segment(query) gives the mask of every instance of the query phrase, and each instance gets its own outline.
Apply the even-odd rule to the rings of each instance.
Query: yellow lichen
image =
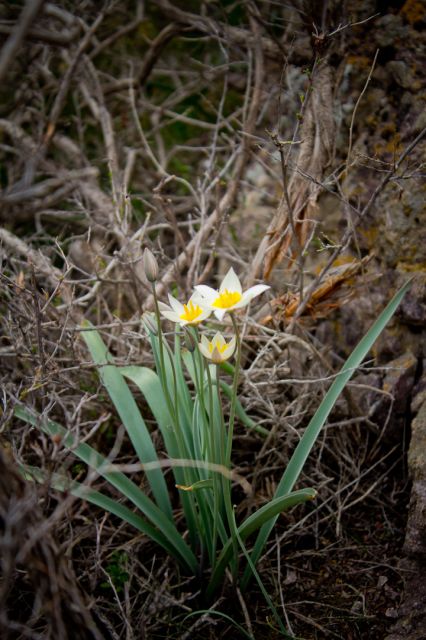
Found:
[[[420,0],[407,0],[400,11],[400,15],[403,16],[410,25],[413,25],[419,22],[426,20],[426,5]]]

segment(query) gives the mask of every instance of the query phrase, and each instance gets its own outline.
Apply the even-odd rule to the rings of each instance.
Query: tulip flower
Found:
[[[247,306],[253,298],[259,295],[271,287],[267,285],[263,284],[254,285],[243,293],[240,280],[231,267],[223,280],[218,291],[206,285],[198,285],[194,287],[196,291],[202,298],[205,305],[213,311],[216,317],[221,321],[226,312],[233,311]]]
[[[236,338],[234,337],[227,343],[221,332],[217,332],[211,341],[203,335],[199,344],[199,349],[204,356],[215,364],[219,364],[230,358],[234,353],[236,346]]]
[[[181,325],[181,326],[198,324],[209,317],[212,311],[205,303],[203,299],[200,295],[196,293],[192,295],[187,304],[182,304],[175,298],[169,294],[168,295],[170,306],[159,301],[159,308],[161,313],[165,318]]]

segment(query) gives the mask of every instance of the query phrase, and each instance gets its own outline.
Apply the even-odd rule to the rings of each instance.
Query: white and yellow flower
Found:
[[[210,341],[205,335],[202,335],[201,340],[199,344],[199,348],[201,352],[205,357],[213,362],[213,363],[218,364],[227,360],[233,355],[236,347],[236,338],[234,337],[227,343],[223,335],[218,331]]]
[[[197,293],[201,295],[204,302],[214,313],[219,320],[222,320],[225,313],[242,308],[248,305],[252,299],[270,288],[268,285],[261,284],[255,285],[243,292],[240,280],[231,267],[223,280],[218,291],[206,285],[198,285],[194,287]]]
[[[196,325],[206,319],[211,315],[212,311],[199,294],[194,293],[189,300],[187,304],[182,304],[175,298],[169,294],[168,295],[170,306],[162,302],[159,302],[159,308],[162,315],[173,322],[178,323],[182,326],[189,325]]]

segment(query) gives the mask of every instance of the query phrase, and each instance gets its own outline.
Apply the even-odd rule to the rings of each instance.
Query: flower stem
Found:
[[[220,507],[220,493],[221,481],[215,473],[213,475],[213,521],[212,544],[211,554],[213,567],[215,565],[217,545],[218,527],[218,523]],[[215,437],[216,429],[214,423],[213,389],[212,384],[212,379],[208,362],[205,367],[206,371],[208,390],[209,409],[210,449],[210,460],[213,462],[221,463],[220,457],[219,460],[216,455],[216,448]],[[216,381],[217,379],[217,366],[216,369]]]
[[[228,429],[224,464],[230,471],[231,467],[231,458],[236,408],[237,391],[241,360],[241,340],[238,326],[233,313],[230,313],[236,338],[236,363],[234,373]],[[238,535],[234,509],[232,503],[232,484],[230,480],[223,478],[222,481],[224,493],[224,501],[234,554],[231,566],[232,574],[235,581],[238,569]],[[217,379],[218,392],[220,395],[219,384],[219,379]]]
[[[230,469],[234,426],[236,409],[237,392],[241,361],[241,341],[239,329],[233,313],[230,313],[236,339],[236,361],[234,373],[229,421],[228,429],[227,442],[225,454],[225,464],[229,470]]]
[[[158,332],[158,339],[160,359],[160,377],[171,419],[175,422],[179,420],[176,414],[176,408],[173,404],[168,388],[165,371],[166,371],[165,365],[164,352],[163,336],[161,328],[161,319],[157,295],[154,281],[152,284],[152,288]]]
[[[155,283],[152,283],[152,287],[156,318],[158,330],[158,338],[160,362],[160,368],[159,375],[171,420],[175,427],[176,437],[179,453],[181,458],[189,458],[183,435],[180,422],[177,388],[176,372],[174,366],[172,357],[170,357],[170,363],[173,379],[173,387],[174,403],[171,396],[167,380],[164,353],[163,334],[161,328],[161,317],[158,303],[158,299],[155,287]],[[190,504],[189,511],[184,511],[187,517],[192,547],[195,549],[197,545],[196,531],[200,531],[199,517],[195,503],[194,497],[189,491],[186,498]],[[192,475],[188,469],[183,467],[184,484],[188,486],[192,484]]]

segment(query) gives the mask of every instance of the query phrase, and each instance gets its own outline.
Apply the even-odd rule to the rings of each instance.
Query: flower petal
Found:
[[[214,314],[219,321],[221,321],[228,310],[229,309],[215,309],[214,312]]]
[[[217,347],[214,347],[212,352],[210,356],[211,360],[216,364],[220,364],[224,359],[221,354]]]
[[[203,334],[202,334],[201,338],[201,342],[208,350],[209,341],[207,337]]]
[[[211,304],[216,300],[219,295],[217,291],[210,287],[206,285],[196,285],[194,288],[196,292],[202,299],[204,303]]]
[[[221,332],[216,332],[216,333],[212,339],[211,343],[212,342],[214,345],[217,341],[220,346],[222,346],[226,342]]]
[[[170,311],[172,310],[170,306],[166,304],[161,301],[158,302],[158,303],[160,311]]]
[[[220,286],[219,291],[221,293],[226,290],[231,292],[235,292],[242,293],[242,288],[241,283],[238,277],[232,267],[231,267],[228,272],[225,276]]]
[[[192,302],[196,306],[201,307],[202,313],[197,317],[197,322],[200,322],[210,316],[212,312],[212,308],[207,303],[205,299],[198,292],[194,292],[188,302],[188,306]]]
[[[235,350],[236,345],[236,341],[235,338],[233,338],[222,353],[222,357],[224,361],[230,358],[233,354]]]
[[[173,322],[181,324],[182,322],[177,313],[170,309],[168,310],[162,310],[161,313],[165,318]]]
[[[189,305],[191,301],[195,306],[197,304],[202,307],[204,305],[205,307],[205,300],[202,295],[198,292],[194,291],[189,299],[187,304]]]
[[[169,302],[172,309],[179,315],[183,314],[184,312],[184,308],[182,304],[175,298],[169,293],[168,296]]]
[[[211,315],[212,311],[211,309],[207,309],[203,308],[202,313],[198,316],[197,321],[197,323],[199,323],[205,320]]]
[[[199,349],[203,356],[207,358],[207,359],[211,359],[211,354],[208,347],[208,342],[207,340],[207,345],[203,342],[199,343]]]
[[[239,302],[234,305],[233,309],[238,309],[248,305],[251,300],[270,288],[270,286],[262,284],[258,284],[253,286],[246,291],[242,294],[242,298]]]

